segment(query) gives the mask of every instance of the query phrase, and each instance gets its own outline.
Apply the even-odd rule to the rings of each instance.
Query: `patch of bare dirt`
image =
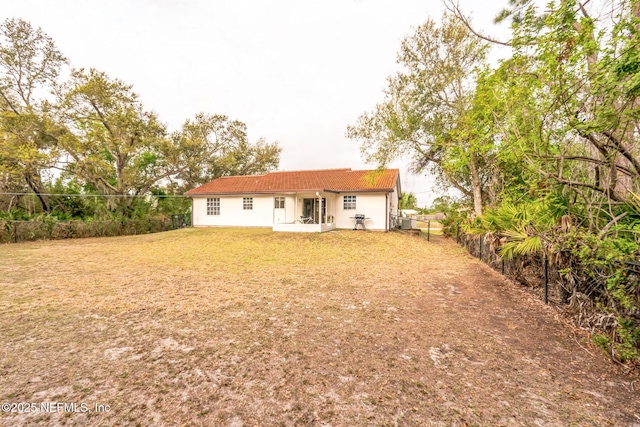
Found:
[[[638,381],[626,376],[578,331],[567,324],[556,312],[506,280],[450,241],[362,231],[344,231],[315,235],[276,234],[263,230],[192,229],[144,236],[6,245],[0,247],[0,402],[17,403],[67,402],[88,405],[90,412],[59,412],[0,413],[1,425],[199,425],[206,426],[303,425],[332,426],[374,425],[461,426],[467,425],[542,426],[591,425],[640,426]],[[110,411],[94,411],[96,403]]]

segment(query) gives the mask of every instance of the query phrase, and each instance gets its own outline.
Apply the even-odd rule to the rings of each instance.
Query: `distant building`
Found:
[[[401,209],[400,211],[402,216],[408,217],[417,215],[419,213],[417,210],[411,209]]]

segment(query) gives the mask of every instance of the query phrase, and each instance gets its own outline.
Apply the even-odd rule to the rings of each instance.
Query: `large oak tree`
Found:
[[[52,39],[39,29],[34,29],[28,22],[18,19],[7,19],[0,26],[0,187],[6,191],[19,193],[28,190],[36,194],[41,203],[43,211],[50,211],[50,202],[45,193],[43,174],[46,170],[54,166],[58,155],[54,126],[50,114],[50,104],[45,98],[56,87],[62,66],[66,64],[67,60],[56,47]]]
[[[397,61],[401,68],[398,73],[388,78],[388,85],[384,92],[385,97],[373,110],[360,116],[356,123],[348,128],[347,136],[361,142],[361,148],[366,160],[381,166],[407,154],[413,159],[414,169],[418,172],[429,170],[437,175],[442,182],[453,186],[474,200],[475,214],[482,214],[483,194],[487,156],[492,150],[492,135],[479,135],[470,117],[473,113],[474,92],[477,75],[485,60],[486,44],[477,38],[451,14],[444,14],[439,25],[430,18],[402,43]]]

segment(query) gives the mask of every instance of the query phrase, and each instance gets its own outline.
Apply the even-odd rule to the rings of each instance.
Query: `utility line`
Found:
[[[79,197],[110,197],[123,198],[132,197],[130,198],[139,197],[150,197],[169,198],[185,198],[190,196],[182,195],[158,195],[154,194],[134,195],[121,195],[99,194],[86,194],[46,193],[39,193],[9,192],[0,192],[0,195],[6,195],[29,196],[37,195],[46,196],[56,196]]]

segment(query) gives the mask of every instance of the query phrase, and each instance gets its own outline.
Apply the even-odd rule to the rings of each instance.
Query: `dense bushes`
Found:
[[[572,316],[577,325],[593,333],[594,342],[606,350],[616,361],[640,363],[640,222],[640,215],[629,210],[629,206],[618,206],[628,213],[616,215],[617,220],[590,230],[587,223],[552,196],[546,198],[487,210],[485,214],[472,220],[460,216],[450,215],[447,225],[447,233],[454,235],[461,233],[457,239],[478,257],[482,250],[484,260],[514,280],[540,290],[544,284],[543,261],[547,260],[551,300]]]
[[[188,216],[179,216],[179,218],[168,218],[164,217],[139,220],[80,221],[82,220],[59,221],[51,217],[46,217],[34,220],[25,221],[7,220],[0,219],[0,243],[18,242],[40,240],[111,236],[143,234],[166,231],[190,224]]]

